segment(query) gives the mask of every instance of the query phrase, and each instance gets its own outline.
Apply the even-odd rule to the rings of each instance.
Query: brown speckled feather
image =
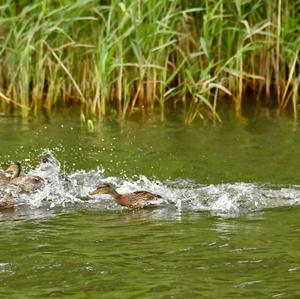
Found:
[[[119,194],[116,198],[116,202],[121,205],[124,206],[135,208],[142,208],[146,206],[153,205],[155,205],[155,200],[162,197],[161,196],[147,191],[134,191],[136,192],[120,195]]]
[[[37,176],[20,176],[13,179],[11,179],[10,183],[14,185],[18,186],[25,191],[33,191],[37,189],[38,189],[44,185],[44,183],[43,179]]]

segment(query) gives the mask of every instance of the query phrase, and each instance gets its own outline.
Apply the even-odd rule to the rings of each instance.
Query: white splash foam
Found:
[[[37,175],[41,177],[45,180],[45,187],[32,193],[20,193],[17,187],[11,186],[5,186],[0,189],[6,193],[11,193],[17,198],[19,202],[33,209],[45,206],[49,209],[66,206],[78,203],[85,204],[90,208],[94,205],[97,209],[101,208],[106,209],[121,209],[109,196],[102,196],[100,200],[94,199],[89,200],[89,194],[99,183],[107,182],[112,183],[117,186],[117,191],[121,193],[133,192],[139,190],[146,190],[161,195],[163,198],[161,203],[165,207],[176,209],[179,214],[183,211],[209,211],[215,215],[238,215],[242,213],[247,213],[264,209],[285,206],[300,205],[300,186],[280,186],[264,184],[241,183],[208,185],[203,185],[191,180],[171,180],[164,182],[157,180],[151,180],[144,176],[138,176],[134,179],[114,177],[103,177],[104,169],[100,168],[95,170],[87,171],[81,170],[68,174],[63,171],[60,163],[51,151],[47,151],[48,160],[29,172],[30,175]]]

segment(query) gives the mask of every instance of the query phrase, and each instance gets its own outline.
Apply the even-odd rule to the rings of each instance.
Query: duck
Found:
[[[3,209],[9,209],[13,208],[15,203],[15,199],[13,197],[11,193],[10,194],[6,194],[4,195],[0,194],[0,210]]]
[[[23,191],[27,192],[34,191],[40,188],[44,185],[44,181],[41,177],[37,176],[30,176],[28,175],[20,176],[22,168],[20,163],[18,162],[13,162],[8,168],[5,172],[11,174],[7,183],[7,184],[11,184],[20,187]]]
[[[161,196],[147,191],[142,190],[140,191],[136,191],[132,193],[120,194],[115,190],[115,186],[111,185],[113,184],[103,183],[105,184],[100,184],[96,189],[96,190],[88,194],[93,195],[107,194],[111,195],[118,204],[125,207],[132,208],[143,208],[151,206],[157,206],[159,203],[158,199],[162,197]]]

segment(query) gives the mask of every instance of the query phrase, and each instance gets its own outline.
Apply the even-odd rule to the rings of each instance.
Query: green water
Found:
[[[52,207],[28,205],[18,207],[14,210],[0,211],[0,298],[215,298],[300,298],[300,260],[300,231],[298,202],[300,198],[299,184],[300,141],[298,123],[283,117],[261,114],[254,115],[249,112],[250,120],[239,120],[230,115],[226,116],[222,125],[204,124],[200,123],[185,127],[176,117],[162,124],[155,116],[145,121],[120,122],[108,120],[96,124],[93,134],[87,131],[72,114],[55,116],[50,119],[41,117],[24,121],[17,117],[0,116],[0,163],[4,168],[10,160],[22,160],[26,171],[34,168],[43,148],[52,150],[62,165],[61,170],[70,175],[85,171],[84,178],[99,166],[104,168],[104,177],[119,179],[123,187],[143,175],[150,188],[158,188],[156,184],[168,193],[188,203],[182,210],[172,206],[151,210],[130,211],[113,205],[107,210],[108,200],[101,204],[89,201]],[[245,204],[254,196],[259,197],[269,192],[263,209],[250,209],[234,215],[226,214],[226,204],[237,194],[243,194],[237,198]],[[224,189],[226,193],[223,213],[217,213],[210,204],[206,211],[198,208],[202,193],[210,202],[212,190],[216,190],[216,196],[221,198]],[[263,191],[259,191],[261,183],[268,183]],[[284,204],[286,200],[293,200],[293,204]]]

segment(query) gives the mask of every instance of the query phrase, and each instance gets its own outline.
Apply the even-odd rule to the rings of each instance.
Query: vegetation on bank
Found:
[[[128,0],[124,1],[78,0],[45,0],[25,1],[2,0],[0,10],[0,111],[20,110],[25,117],[32,112],[36,113],[41,109],[78,103],[82,108],[82,115],[104,116],[114,109],[122,119],[130,116],[134,109],[148,110],[159,107],[163,120],[166,106],[181,106],[186,114],[186,122],[191,122],[198,116],[219,120],[218,107],[224,102],[233,103],[237,112],[241,111],[244,98],[250,93],[265,104],[276,105],[282,109],[293,107],[294,116],[297,117],[299,95],[300,1],[276,0],[195,0]]]

